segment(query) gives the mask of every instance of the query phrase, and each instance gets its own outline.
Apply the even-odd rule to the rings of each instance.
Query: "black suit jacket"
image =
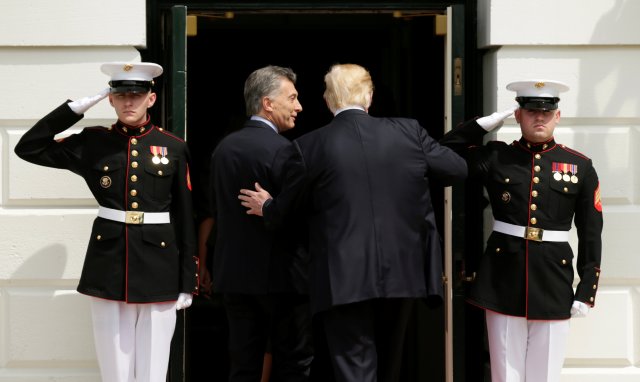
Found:
[[[309,249],[311,258],[310,279],[311,305],[315,313],[334,306],[376,298],[400,297],[405,298],[425,298],[430,293],[442,294],[442,267],[438,233],[435,226],[429,191],[429,181],[436,178],[444,186],[467,176],[466,162],[451,150],[438,144],[416,120],[397,118],[375,118],[360,110],[348,110],[339,114],[327,125],[297,139],[289,153],[287,190],[264,207],[265,219],[269,222],[278,222],[280,213],[290,210],[295,203],[306,211],[309,224]],[[432,285],[429,292],[426,284]]]
[[[276,231],[267,229],[261,217],[247,214],[238,197],[241,188],[253,189],[255,181],[275,195],[280,191],[283,181],[283,157],[278,155],[281,150],[290,146],[292,142],[277,133],[268,125],[260,121],[248,120],[241,129],[228,135],[218,145],[211,156],[211,207],[216,226],[216,236],[213,260],[213,275],[214,291],[223,293],[262,294],[280,292],[306,292],[306,263],[308,259],[306,252],[297,247],[298,237],[284,227]]]

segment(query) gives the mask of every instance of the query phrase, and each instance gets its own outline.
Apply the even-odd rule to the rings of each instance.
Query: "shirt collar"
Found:
[[[276,133],[280,133],[279,132],[276,126],[270,121],[262,117],[255,115],[254,115],[249,119],[263,122],[270,126]]]
[[[343,108],[337,109],[333,116],[335,116],[344,111],[349,110],[359,110],[364,111],[366,110],[362,107],[353,105],[355,106],[347,106]]]

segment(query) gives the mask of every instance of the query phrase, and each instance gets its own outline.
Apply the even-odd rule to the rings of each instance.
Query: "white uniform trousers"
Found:
[[[569,319],[546,321],[529,320],[525,318],[505,315],[485,310],[490,356],[492,382],[559,382],[567,344],[569,331]]]
[[[103,382],[165,382],[168,368],[171,340],[175,330],[176,318],[176,303],[172,302],[133,304],[96,298],[91,298],[91,304],[94,338],[97,357]]]

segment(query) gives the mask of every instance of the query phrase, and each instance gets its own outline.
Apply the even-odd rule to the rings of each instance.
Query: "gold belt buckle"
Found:
[[[540,228],[532,227],[527,227],[525,233],[525,239],[535,241],[539,241],[539,242],[543,241],[542,239],[544,230]]]
[[[128,224],[143,224],[144,220],[144,212],[134,211],[126,211],[125,219],[125,223]]]

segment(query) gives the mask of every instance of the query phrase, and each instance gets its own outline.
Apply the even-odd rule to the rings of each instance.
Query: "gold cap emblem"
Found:
[[[543,82],[536,82],[534,85],[535,87],[539,89],[539,88],[543,88],[545,85],[545,83]]]
[[[123,70],[126,72],[127,72],[133,69],[133,64],[128,63],[130,64],[126,64],[123,66]]]

